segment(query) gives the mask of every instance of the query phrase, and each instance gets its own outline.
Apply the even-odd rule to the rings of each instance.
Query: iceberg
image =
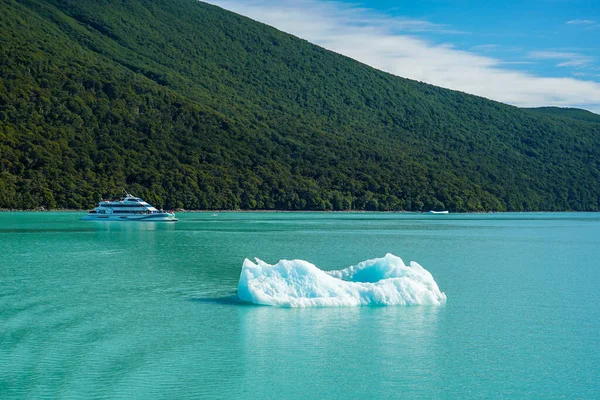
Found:
[[[431,273],[413,260],[407,267],[400,257],[388,253],[385,257],[365,261],[341,270],[325,271],[304,260],[282,260],[273,266],[259,259],[254,262],[247,259],[243,263],[238,286],[238,297],[243,301],[261,305],[267,305],[281,307],[329,307],[362,306],[415,305],[440,305],[446,302],[446,295],[440,290]]]

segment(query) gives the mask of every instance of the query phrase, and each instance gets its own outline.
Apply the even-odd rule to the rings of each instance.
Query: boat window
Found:
[[[137,203],[132,204],[128,202],[127,204],[109,204],[105,205],[105,207],[116,208],[122,207],[127,208],[125,207],[134,208],[144,207],[144,205]]]

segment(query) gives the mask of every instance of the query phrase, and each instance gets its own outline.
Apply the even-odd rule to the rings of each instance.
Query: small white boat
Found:
[[[141,199],[132,195],[127,193],[125,197],[115,201],[101,201],[98,206],[85,215],[81,220],[92,221],[136,221],[159,222],[173,222],[177,221],[174,212],[166,212],[157,209]]]
[[[427,213],[432,214],[447,214],[450,212],[446,211],[434,211],[432,210]]]

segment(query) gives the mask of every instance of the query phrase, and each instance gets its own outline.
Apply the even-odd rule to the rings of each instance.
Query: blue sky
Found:
[[[451,42],[458,48],[495,57],[506,62],[506,66],[546,76],[561,77],[566,76],[585,77],[600,83],[600,62],[598,58],[600,51],[600,1],[566,1],[554,0],[493,2],[477,1],[422,1],[409,5],[387,0],[373,0],[363,4],[392,16],[435,22],[464,33],[452,36],[443,32],[432,32],[422,35],[435,42]]]
[[[374,0],[360,1],[298,0],[208,0],[208,2],[260,21],[324,47],[390,73],[524,107],[548,105],[583,108],[600,114],[600,0],[471,1],[420,0],[406,1]]]

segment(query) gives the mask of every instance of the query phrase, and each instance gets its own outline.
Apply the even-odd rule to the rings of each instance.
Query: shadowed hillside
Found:
[[[264,25],[213,6],[191,0],[69,1],[3,0],[0,16],[0,208],[88,208],[101,198],[121,193],[123,187],[159,207],[198,209],[422,210],[447,209],[454,211],[512,210],[598,210],[600,206],[600,123],[593,118],[526,110],[386,74]]]

